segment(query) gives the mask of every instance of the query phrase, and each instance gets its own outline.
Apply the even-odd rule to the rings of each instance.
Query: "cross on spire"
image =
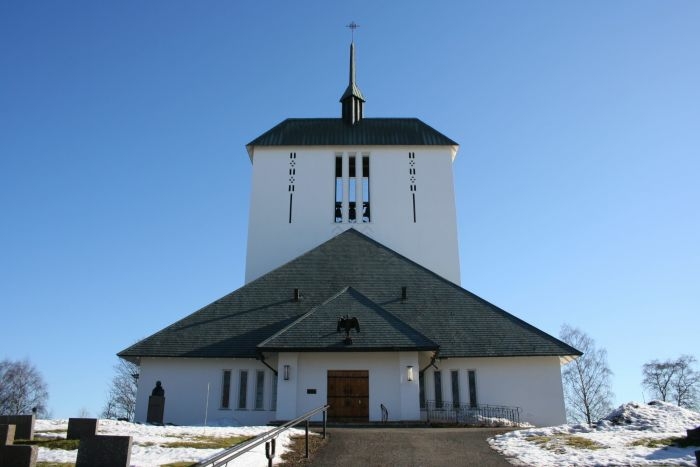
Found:
[[[353,21],[350,21],[352,22],[345,26],[351,30],[351,35],[353,43],[354,41],[354,31],[361,26],[357,24]]]

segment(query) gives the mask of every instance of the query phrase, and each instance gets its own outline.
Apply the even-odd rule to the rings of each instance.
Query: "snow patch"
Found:
[[[582,425],[565,425],[514,431],[489,439],[490,445],[518,465],[535,465],[545,467],[567,465],[585,466],[650,465],[667,465],[696,466],[694,452],[698,447],[681,448],[667,445],[659,440],[686,437],[686,430],[700,426],[700,413],[685,409],[665,402],[655,401],[646,404],[631,402],[620,406],[593,427]]]
[[[271,426],[211,427],[156,426],[109,420],[98,420],[98,435],[107,435],[132,436],[131,465],[139,467],[156,467],[166,463],[181,462],[197,462],[222,451],[219,449],[173,448],[163,447],[167,443],[192,439],[201,436],[212,437],[257,436],[273,429]],[[61,438],[65,438],[69,420],[36,420],[35,425],[35,436]],[[38,462],[51,462],[76,463],[77,450],[70,451],[39,448]],[[228,464],[242,467],[266,465],[265,446],[262,444]],[[304,435],[304,430],[290,429],[281,434],[277,439],[275,463],[280,463],[282,454],[288,451],[291,443],[291,437]]]

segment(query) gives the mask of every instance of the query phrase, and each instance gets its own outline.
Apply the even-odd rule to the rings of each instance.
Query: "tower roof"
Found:
[[[340,100],[342,104],[342,118],[343,122],[349,125],[355,125],[363,119],[363,109],[365,100],[363,95],[356,83],[355,76],[355,50],[353,41],[350,46],[350,59],[349,84]]]
[[[344,93],[340,98],[340,102],[342,102],[346,99],[351,97],[359,99],[365,102],[365,98],[356,83],[355,62],[354,41],[350,46],[350,62],[349,83]]]
[[[249,156],[253,158],[255,147],[296,146],[387,146],[391,145],[412,146],[449,146],[453,148],[453,158],[459,144],[417,118],[366,118],[353,125],[347,125],[342,119],[334,118],[290,118],[283,121],[246,145]]]

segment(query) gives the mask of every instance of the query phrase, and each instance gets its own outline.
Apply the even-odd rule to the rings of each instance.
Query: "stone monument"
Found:
[[[91,437],[96,436],[98,427],[98,420],[93,418],[69,418],[67,434],[65,439],[82,439],[86,437]]]
[[[105,467],[129,467],[132,444],[132,436],[115,436],[97,435],[95,436],[81,438],[78,450],[75,467],[92,467],[96,466]]]
[[[33,440],[35,419],[37,417],[33,414],[31,415],[6,415],[0,416],[0,424],[11,424],[15,425],[15,439],[29,440]]]
[[[161,381],[157,381],[155,387],[152,391],[152,395],[149,398],[147,414],[147,423],[163,425],[165,397],[164,396],[164,390],[161,384]]]

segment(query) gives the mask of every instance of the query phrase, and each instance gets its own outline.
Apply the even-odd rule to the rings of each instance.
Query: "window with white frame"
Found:
[[[222,409],[230,409],[230,400],[231,378],[231,370],[223,370],[222,375],[222,384],[221,401],[220,405]]]
[[[443,408],[442,380],[441,371],[434,371],[434,379],[435,401],[435,408]]]
[[[256,373],[255,399],[255,410],[264,410],[264,392],[265,372],[262,370],[257,370]]]
[[[239,383],[238,400],[237,409],[246,409],[247,403],[247,397],[248,375],[248,370],[241,370],[239,374]]]
[[[469,394],[469,401],[470,407],[477,407],[477,399],[476,376],[476,370],[468,370]]]
[[[459,370],[451,370],[451,383],[452,399],[453,407],[459,407],[460,403],[459,382]]]

